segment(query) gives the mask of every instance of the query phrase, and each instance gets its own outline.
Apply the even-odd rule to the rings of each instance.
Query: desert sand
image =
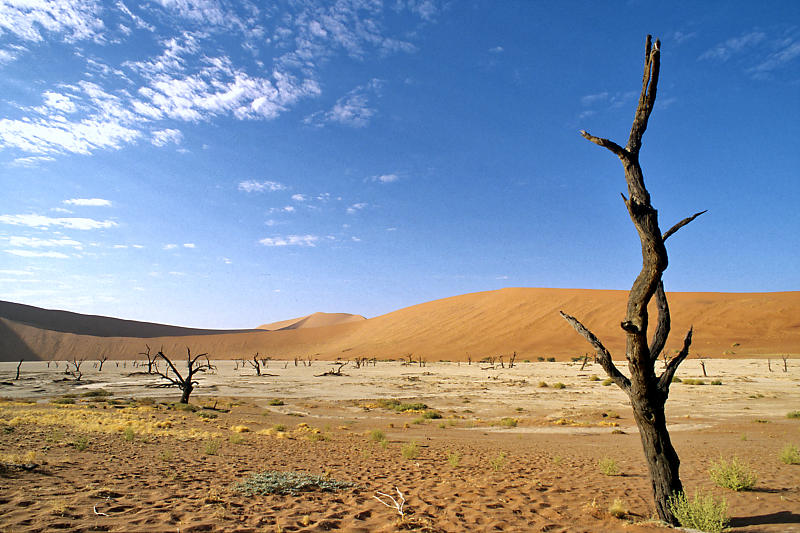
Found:
[[[487,365],[431,362],[424,366],[379,361],[373,366],[344,366],[341,376],[316,376],[336,367],[320,360],[306,366],[289,361],[270,361],[260,377],[239,362],[219,361],[215,373],[202,375],[190,402],[193,410],[176,410],[177,389],[156,388],[160,381],[133,361],[107,361],[101,372],[86,360],[82,380],[64,379],[64,362],[24,362],[15,381],[16,363],[0,363],[0,514],[0,530],[17,531],[401,531],[669,531],[654,521],[648,477],[636,428],[623,392],[602,383],[602,370],[591,362],[581,371],[579,362],[531,362],[489,369]],[[732,532],[800,532],[800,466],[781,463],[778,453],[788,444],[800,445],[800,420],[786,415],[800,408],[800,362],[757,359],[716,359],[704,361],[689,359],[677,373],[685,382],[672,384],[667,410],[672,439],[682,462],[681,475],[687,492],[702,489],[727,500]],[[263,471],[296,471],[354,484],[336,492],[311,491],[294,494],[244,495],[235,485]],[[737,456],[759,475],[754,489],[738,493],[715,486],[707,475],[712,462]],[[388,409],[388,399],[427,404],[441,419]],[[398,488],[406,499],[403,518],[373,498],[379,492],[396,494]],[[598,462],[613,459],[619,475],[604,475]],[[625,514],[615,518],[608,509],[617,499]],[[686,379],[703,379],[704,385],[687,385]]]
[[[145,350],[145,343],[168,354],[183,353],[188,345],[195,352],[209,352],[216,360],[251,356],[256,353],[275,358],[310,357],[327,360],[358,357],[399,358],[410,352],[431,362],[442,360],[456,361],[517,352],[520,360],[545,356],[565,360],[587,353],[591,348],[558,314],[559,309],[573,315],[595,332],[615,356],[622,356],[624,337],[619,325],[625,313],[627,291],[515,288],[462,295],[421,304],[366,320],[357,315],[320,313],[260,327],[278,331],[260,329],[230,331],[198,330],[33,308],[5,302],[0,307],[0,361],[94,358],[103,354],[112,359],[132,359]],[[694,325],[693,355],[734,358],[785,354],[800,355],[800,292],[773,293],[669,293],[673,333],[665,349],[669,353],[679,348],[686,331]]]

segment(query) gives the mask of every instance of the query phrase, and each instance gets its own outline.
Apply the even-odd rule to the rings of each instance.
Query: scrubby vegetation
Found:
[[[234,489],[246,495],[287,494],[294,495],[299,493],[312,491],[335,492],[357,486],[349,481],[341,481],[324,476],[292,471],[285,472],[275,471],[267,471],[262,473],[253,474],[244,481],[234,485]]]
[[[751,467],[734,456],[730,461],[721,459],[713,463],[709,471],[710,477],[715,484],[721,487],[737,491],[749,490],[754,486],[757,480],[757,476]]]
[[[713,495],[709,494],[700,494],[696,492],[691,500],[683,493],[675,494],[669,501],[670,509],[678,520],[681,526],[709,533],[721,533],[727,526],[727,504],[724,498],[718,502],[714,500]]]

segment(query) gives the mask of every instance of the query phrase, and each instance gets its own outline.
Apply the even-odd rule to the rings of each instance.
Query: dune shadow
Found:
[[[800,524],[800,514],[789,511],[781,511],[773,513],[743,517],[733,517],[729,519],[729,527],[740,527],[756,525],[779,524]]]
[[[22,359],[26,361],[37,361],[41,359],[22,339],[17,333],[2,320],[0,320],[0,361],[18,361]]]

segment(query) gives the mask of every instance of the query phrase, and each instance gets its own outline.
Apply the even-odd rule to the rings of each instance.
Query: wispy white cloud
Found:
[[[151,138],[151,143],[156,146],[161,147],[171,143],[174,144],[180,144],[183,139],[183,135],[180,130],[174,129],[165,129],[161,130],[152,131]]]
[[[753,31],[737,37],[728,39],[716,45],[699,56],[698,60],[711,60],[726,61],[736,54],[751,48],[765,40],[767,36],[763,31]]]
[[[282,191],[287,189],[287,187],[279,182],[271,181],[266,181],[246,180],[248,181],[243,181],[238,184],[238,190],[250,193],[255,192],[269,192]]]
[[[390,173],[371,177],[371,181],[383,183],[392,183],[398,181],[400,178],[398,174],[394,173]]]
[[[490,53],[497,54],[504,52],[504,48],[501,46],[498,46],[491,48],[488,50]]]
[[[62,202],[67,205],[82,206],[107,207],[112,206],[112,202],[109,200],[97,198],[77,198],[73,199],[69,199]]]
[[[9,166],[14,167],[24,167],[29,168],[38,166],[42,163],[48,163],[56,160],[55,158],[50,156],[30,156],[26,157],[20,157],[16,158],[9,163]]]
[[[306,234],[308,235],[293,235],[279,236],[261,239],[259,242],[264,245],[270,247],[298,246],[301,247],[314,247],[319,240],[318,236]]]
[[[268,213],[272,214],[273,213],[279,213],[283,212],[288,213],[292,213],[296,211],[296,208],[293,206],[285,206],[283,207],[275,207],[268,209]]]
[[[117,223],[111,220],[104,220],[102,221],[88,218],[68,217],[55,218],[42,215],[30,214],[22,214],[20,215],[0,215],[0,224],[5,224],[38,228],[48,228],[52,226],[81,230],[104,229],[117,226]]]
[[[760,77],[766,74],[782,67],[799,57],[800,57],[800,39],[786,38],[777,47],[776,51],[771,53],[762,61],[757,65],[748,71],[756,77]]]
[[[196,245],[193,243],[184,243],[183,246],[185,248],[192,249],[196,248]]]
[[[178,248],[178,245],[173,243],[169,243],[171,244],[165,244],[163,247],[164,250],[173,250]]]
[[[291,196],[291,199],[297,202],[305,202],[309,200],[309,196],[302,194],[295,194]]]
[[[306,124],[314,125],[320,127],[327,123],[337,123],[348,126],[359,128],[367,126],[377,110],[369,105],[370,95],[378,95],[383,84],[382,80],[374,79],[367,84],[357,87],[344,96],[338,99],[334,106],[328,112],[317,112],[303,119]]]
[[[5,237],[9,246],[17,248],[40,248],[63,247],[71,247],[77,249],[83,249],[83,244],[77,241],[65,237],[45,239],[35,237],[15,236]]]
[[[368,204],[366,203],[356,203],[349,206],[346,210],[348,214],[354,214],[360,210],[361,210],[368,206]]]
[[[58,34],[67,42],[73,42],[89,39],[101,41],[104,24],[100,16],[103,7],[98,0],[76,0],[38,1],[0,1],[0,29],[10,33],[25,41],[40,42],[44,40],[43,33]]]
[[[64,253],[52,251],[42,252],[29,250],[11,249],[5,250],[5,252],[12,255],[29,258],[59,258],[63,259],[70,257]]]

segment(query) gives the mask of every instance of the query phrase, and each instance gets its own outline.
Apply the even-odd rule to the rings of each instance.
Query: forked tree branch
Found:
[[[628,154],[626,150],[611,140],[595,136],[590,134],[584,130],[579,131],[583,137],[592,142],[611,151],[621,159],[627,158]]]
[[[701,215],[707,212],[707,210],[704,210],[689,217],[685,218],[676,224],[663,234],[662,239],[664,242],[670,236],[686,225],[688,224]]]
[[[575,318],[560,310],[560,315],[581,335],[595,348],[600,363],[607,374],[617,385],[621,389],[627,393],[630,393],[630,380],[619,371],[614,364],[611,355],[602,343],[597,337]]]
[[[641,147],[643,135],[647,127],[649,118],[655,103],[660,66],[660,41],[656,40],[653,45],[652,38],[649,34],[646,40],[646,53],[642,86],[636,113],[626,148],[628,152],[637,156]]]
[[[659,378],[658,383],[658,388],[665,398],[668,394],[670,385],[679,365],[685,360],[688,355],[692,339],[693,327],[690,328],[684,340],[683,346],[679,354],[670,360],[666,368]]]
[[[663,281],[659,281],[655,294],[657,310],[658,310],[658,321],[656,327],[649,349],[651,361],[655,362],[661,353],[665,345],[670,332],[671,324],[670,312],[666,296],[663,285]]]

